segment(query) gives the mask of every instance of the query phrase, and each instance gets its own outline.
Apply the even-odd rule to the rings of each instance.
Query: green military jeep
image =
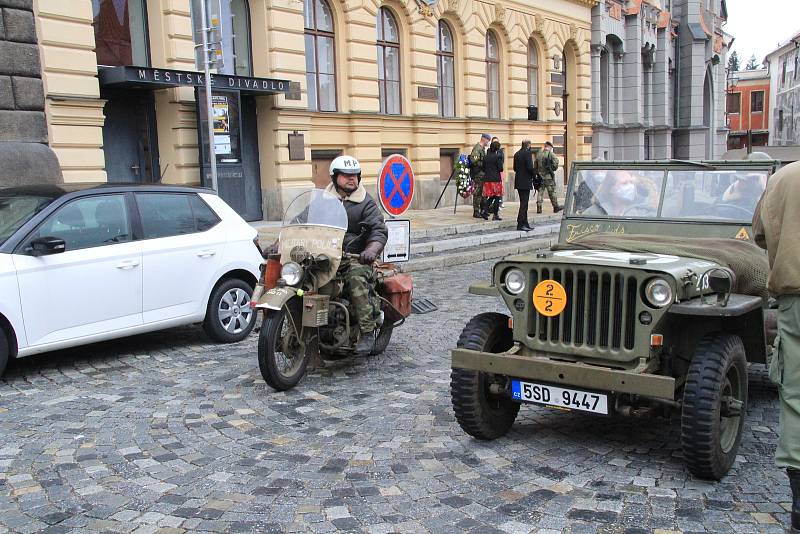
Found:
[[[468,321],[452,354],[451,395],[455,416],[464,431],[479,439],[496,439],[509,431],[523,402],[602,415],[668,415],[680,412],[683,455],[691,472],[700,478],[721,479],[732,466],[740,443],[748,396],[748,363],[767,363],[776,319],[766,292],[768,266],[765,253],[752,244],[751,219],[775,161],[713,162],[650,161],[633,163],[589,162],[573,164],[558,244],[547,250],[505,258],[494,265],[491,282],[470,286],[471,294],[502,297],[510,314],[482,313]]]

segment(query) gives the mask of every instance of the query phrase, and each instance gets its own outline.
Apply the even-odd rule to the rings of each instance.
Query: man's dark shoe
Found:
[[[526,224],[525,227],[526,227],[526,231],[531,231],[533,230],[533,226],[532,228],[529,224]]]
[[[531,230],[531,229],[529,226],[525,225],[517,225],[517,231],[522,231],[527,232]]]
[[[555,207],[554,209],[554,213],[557,213],[563,210],[563,207],[559,206],[560,207]]]
[[[542,214],[543,212],[543,210],[541,206],[537,206],[537,214]]]
[[[800,534],[800,469],[787,468],[787,474],[789,478],[793,499],[791,518],[791,534]]]
[[[374,343],[375,341],[373,333],[362,333],[361,337],[355,346],[354,350],[357,355],[365,356],[370,354],[374,348]]]
[[[473,213],[473,218],[483,218],[478,210],[474,210]]]

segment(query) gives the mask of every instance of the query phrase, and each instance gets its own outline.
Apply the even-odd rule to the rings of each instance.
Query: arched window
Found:
[[[528,44],[528,64],[527,68],[528,76],[528,105],[539,107],[539,76],[538,53],[535,41],[531,39]]]
[[[233,24],[233,48],[235,56],[234,65],[234,74],[241,76],[252,76],[252,59],[250,39],[250,21],[248,4],[248,0],[231,0],[231,9]]]
[[[397,22],[393,14],[388,8],[383,7],[379,10],[377,22],[377,49],[380,113],[387,114],[401,114],[400,76],[400,42]]]
[[[443,117],[455,117],[455,63],[453,35],[449,26],[446,22],[440,20],[438,25],[437,44],[437,77],[439,104],[439,114]]]
[[[332,11],[326,0],[304,0],[306,75],[309,109],[313,111],[336,111],[336,84],[334,23]]]
[[[487,116],[490,118],[500,118],[500,102],[499,73],[500,65],[498,43],[493,31],[487,31],[486,38],[486,69],[487,91]]]
[[[94,0],[92,4],[93,10],[93,21],[97,61],[98,65],[113,66],[133,65],[150,66],[148,43],[147,18],[145,0]]]

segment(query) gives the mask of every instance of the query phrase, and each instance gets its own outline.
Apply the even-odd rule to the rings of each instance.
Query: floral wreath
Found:
[[[457,189],[458,194],[463,198],[467,198],[473,194],[475,188],[475,184],[470,173],[470,164],[469,157],[465,154],[459,154],[459,155],[454,166],[454,172],[456,177]]]

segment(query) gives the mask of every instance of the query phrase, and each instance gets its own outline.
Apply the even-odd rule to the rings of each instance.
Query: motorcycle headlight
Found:
[[[661,308],[672,302],[673,298],[673,292],[671,287],[666,280],[659,278],[654,278],[646,284],[644,293],[647,301],[653,306],[657,308]]]
[[[504,282],[505,287],[508,292],[515,295],[520,294],[525,288],[525,275],[520,269],[511,269],[506,272]]]
[[[282,266],[281,271],[281,277],[287,285],[292,286],[299,284],[301,280],[302,276],[302,269],[300,265],[296,263],[292,262],[288,262]]]

